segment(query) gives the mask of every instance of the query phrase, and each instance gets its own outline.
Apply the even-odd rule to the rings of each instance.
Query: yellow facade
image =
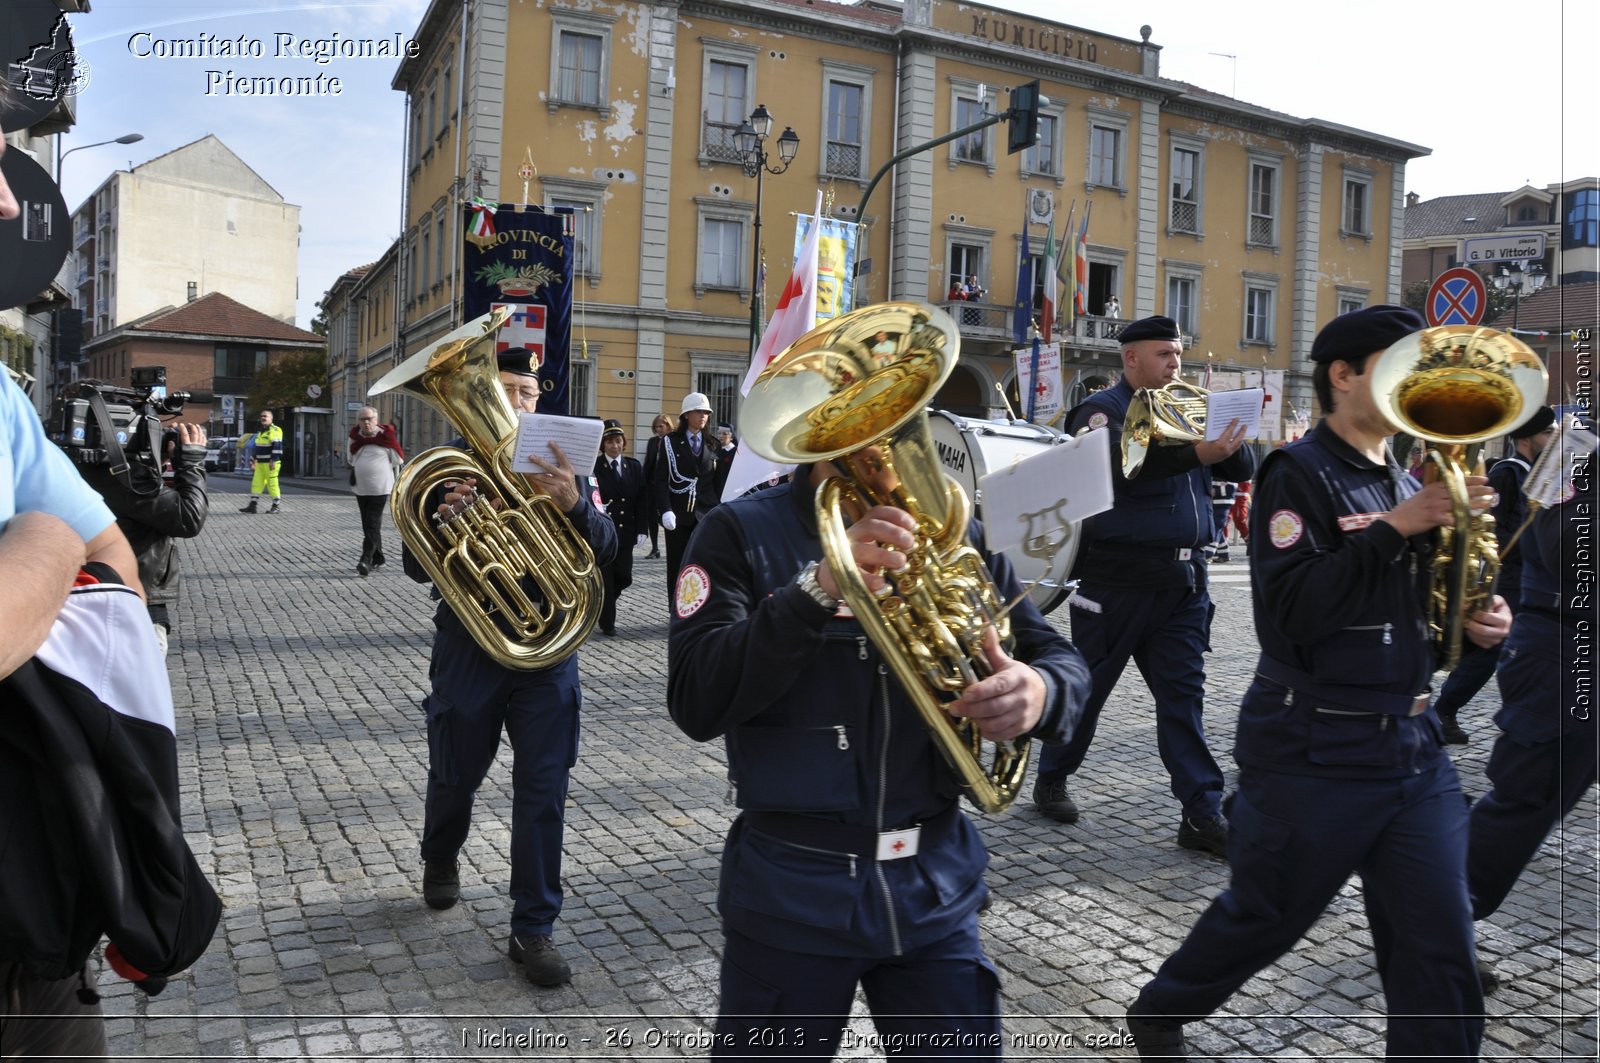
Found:
[[[1180,318],[1194,364],[1288,370],[1290,404],[1310,408],[1307,350],[1318,326],[1345,308],[1396,299],[1405,161],[1427,150],[1377,134],[1290,116],[1159,78],[1159,45],[952,0],[787,4],[739,0],[523,2],[435,0],[416,33],[424,51],[395,76],[408,108],[406,232],[387,274],[362,277],[353,296],[382,282],[395,291],[394,335],[370,338],[362,357],[395,361],[458,324],[461,205],[471,196],[575,209],[582,257],[573,313],[573,412],[622,419],[639,450],[655,413],[676,414],[685,392],[711,392],[720,417],[737,418],[736,384],[749,363],[754,226],[759,213],[769,313],[790,271],[797,213],[810,213],[821,189],[834,216],[851,220],[871,177],[895,153],[1007,108],[1009,89],[1037,78],[1046,97],[1044,139],[1029,153],[1007,154],[1005,122],[907,157],[873,189],[858,257],[871,263],[856,285],[859,302],[908,299],[944,304],[954,274],[975,273],[987,294],[962,306],[962,368],[940,399],[968,414],[998,414],[997,383],[1014,392],[1011,332],[1023,234],[1037,257],[1049,232],[1089,216],[1089,313],[1058,332],[1070,381],[1083,372],[1115,373],[1120,324],[1156,312]],[[760,104],[774,117],[769,155],[786,126],[801,138],[797,157],[784,173],[748,177],[729,147],[732,128]],[[1101,314],[1111,295],[1121,304],[1116,318]]]

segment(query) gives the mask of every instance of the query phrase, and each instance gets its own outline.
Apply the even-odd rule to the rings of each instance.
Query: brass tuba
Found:
[[[1442,479],[1451,493],[1454,522],[1437,529],[1430,578],[1428,624],[1442,669],[1453,669],[1459,660],[1464,619],[1488,605],[1500,566],[1493,515],[1476,512],[1470,507],[1464,478],[1482,473],[1482,464],[1466,448],[1506,433],[1530,417],[1544,400],[1548,376],[1545,366],[1529,347],[1508,333],[1477,326],[1441,326],[1413,332],[1376,356],[1368,375],[1377,408],[1391,424],[1430,444],[1427,480]]]
[[[995,627],[1007,649],[1012,645],[1007,612],[981,554],[967,540],[972,506],[963,491],[943,470],[929,429],[926,407],[957,363],[960,343],[956,324],[942,311],[924,304],[897,302],[865,307],[820,325],[792,344],[763,370],[745,401],[741,415],[745,445],[769,460],[790,463],[833,461],[845,474],[823,482],[816,495],[817,522],[825,554],[846,601],[917,708],[937,745],[974,803],[989,813],[1005,809],[1018,795],[1027,766],[1028,740],[996,744],[991,765],[983,765],[984,741],[972,721],[952,719],[945,706],[985,672],[981,643],[988,627]],[[916,544],[903,571],[885,574],[891,586],[878,596],[868,588],[852,560],[845,522],[879,503],[904,509],[917,520]]]
[[[1205,439],[1208,390],[1178,379],[1162,388],[1146,388],[1135,390],[1124,419],[1121,440],[1123,474],[1128,479],[1135,479],[1139,474],[1150,446],[1201,442]]]
[[[498,664],[516,670],[539,670],[559,663],[575,652],[595,627],[603,601],[603,579],[588,543],[549,499],[510,468],[518,421],[498,379],[495,340],[510,311],[502,307],[467,324],[391,370],[369,390],[369,396],[399,390],[423,399],[439,409],[464,438],[468,449],[445,446],[429,449],[406,464],[392,495],[394,518],[406,544],[475,641]],[[429,502],[439,485],[471,477],[500,500],[500,509],[482,499],[448,522],[440,522]],[[539,595],[530,595],[522,583],[530,578]]]

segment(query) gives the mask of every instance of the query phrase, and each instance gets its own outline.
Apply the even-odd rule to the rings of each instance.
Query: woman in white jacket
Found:
[[[363,577],[385,563],[382,542],[382,528],[385,506],[394,487],[397,473],[404,459],[404,453],[393,425],[379,423],[377,410],[369,406],[361,409],[355,426],[351,429],[347,455],[352,471],[352,480],[360,511],[363,535],[362,551],[356,570]]]

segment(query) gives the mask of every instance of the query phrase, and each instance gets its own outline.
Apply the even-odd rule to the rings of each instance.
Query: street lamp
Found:
[[[125,134],[116,138],[73,147],[64,152],[60,151],[61,139],[57,137],[57,152],[55,176],[58,186],[61,179],[61,166],[66,156],[78,151],[114,143],[119,144],[130,144],[141,141],[144,136],[140,133],[135,132]]]
[[[733,134],[735,148],[742,157],[741,164],[746,175],[755,177],[757,182],[754,224],[751,299],[751,316],[749,338],[752,357],[756,349],[759,330],[760,239],[762,220],[762,179],[765,172],[776,176],[786,171],[798,152],[800,139],[791,127],[786,127],[777,140],[778,165],[774,165],[764,146],[774,123],[769,111],[761,103]]]
[[[1514,272],[1503,265],[1492,278],[1495,288],[1504,291],[1510,288],[1514,293],[1512,333],[1516,331],[1521,296],[1525,288],[1532,292],[1536,292],[1542,288],[1548,279],[1541,266],[1536,263],[1525,265],[1519,261]]]

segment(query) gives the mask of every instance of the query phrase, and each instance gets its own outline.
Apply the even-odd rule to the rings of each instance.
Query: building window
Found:
[[[438,110],[437,90],[434,84],[430,84],[428,93],[427,118],[424,128],[424,136],[430,135],[437,126]]]
[[[420,239],[419,272],[417,292],[419,296],[425,292],[430,282],[428,271],[430,264],[430,226],[426,218],[420,224]]]
[[[448,242],[446,235],[446,223],[444,218],[440,217],[436,223],[434,278],[434,284],[444,283],[447,278],[446,267],[446,250]]]
[[[708,153],[732,162],[740,159],[733,136],[746,117],[745,103],[749,69],[742,64],[712,60],[706,94],[706,138]]]
[[[986,164],[988,157],[988,128],[965,135],[955,142],[955,158],[962,161]],[[958,97],[956,101],[954,128],[961,128],[975,123],[985,118],[985,110],[982,102],[975,97]]]
[[[573,276],[594,276],[591,254],[593,244],[595,224],[591,206],[586,202],[552,196],[547,203],[552,212],[568,214],[571,218],[570,227],[574,239],[573,262]]]
[[[1338,286],[1336,290],[1338,314],[1341,315],[1362,309],[1367,305],[1370,294],[1368,290],[1342,286]]]
[[[1342,235],[1371,237],[1371,212],[1372,174],[1348,169],[1344,173],[1343,190]]]
[[[1278,283],[1276,275],[1246,272],[1244,276],[1244,314],[1241,347],[1251,344],[1267,345],[1270,349],[1276,345],[1275,316],[1276,295]]]
[[[850,178],[860,178],[863,174],[863,158],[862,149],[864,88],[860,85],[839,81],[829,81],[828,88],[826,156],[824,162],[824,172],[829,175]]]
[[[574,241],[573,276],[586,276],[592,281],[599,281],[601,274],[601,259],[602,215],[606,186],[603,182],[571,178],[540,177],[547,194],[546,206],[549,211],[571,213]]]
[[[1562,248],[1569,249],[1600,246],[1600,189],[1578,189],[1567,194],[1569,205],[1566,211],[1562,234]]]
[[[1537,224],[1542,221],[1541,212],[1535,204],[1524,204],[1518,207],[1514,221],[1520,224]]]
[[[1281,166],[1280,162],[1252,159],[1250,164],[1249,211],[1247,244],[1276,247],[1278,242],[1279,193]]]
[[[416,239],[414,233],[408,241],[407,252],[407,275],[408,301],[415,301],[420,291]]]
[[[420,160],[424,151],[424,147],[427,142],[424,120],[422,97],[420,91],[412,104],[413,116],[412,164],[416,165]]]
[[[1170,158],[1170,171],[1169,232],[1197,235],[1201,235],[1202,203],[1201,195],[1202,183],[1203,150],[1199,142],[1174,136]]]
[[[214,376],[217,380],[217,390],[236,389],[248,390],[248,384],[267,366],[267,350],[233,345],[217,345],[214,349]]]
[[[593,372],[593,362],[577,357],[571,357],[568,364],[568,392],[569,414],[573,416],[593,416],[595,411],[594,403]]]
[[[1177,325],[1181,333],[1190,334],[1194,332],[1194,317],[1196,282],[1192,277],[1168,277],[1166,316],[1170,317]]]
[[[1039,117],[1038,138],[1035,143],[1024,151],[1022,164],[1025,173],[1057,177],[1061,176],[1060,147],[1061,116],[1055,114],[1041,113]]]
[[[949,251],[949,283],[946,290],[950,291],[950,286],[958,282],[965,285],[970,277],[976,277],[981,287],[984,274],[984,248],[976,245],[959,243],[951,243]],[[987,301],[986,293],[982,301]]]
[[[1091,110],[1089,114],[1088,146],[1086,183],[1091,190],[1096,187],[1123,188],[1124,162],[1127,116],[1115,111]]]
[[[553,27],[550,78],[546,101],[548,111],[553,114],[561,107],[579,107],[599,110],[604,117],[610,114],[607,99],[611,31],[614,17],[596,12],[559,8],[551,12]]]
[[[749,239],[749,228],[753,215],[753,204],[716,197],[695,197],[698,209],[697,258],[695,289],[697,297],[709,289],[732,291],[747,295],[750,269],[743,255]]]
[[[443,70],[443,91],[441,95],[441,103],[439,132],[440,136],[447,130],[454,108],[454,99],[451,93],[452,75],[452,68],[446,65]]]

